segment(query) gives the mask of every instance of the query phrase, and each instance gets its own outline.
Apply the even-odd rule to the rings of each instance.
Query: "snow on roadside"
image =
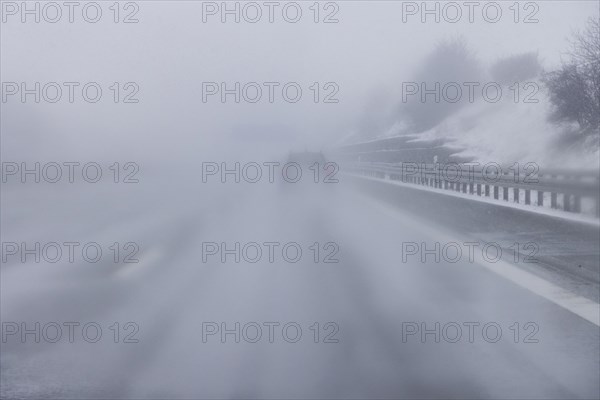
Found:
[[[473,158],[481,163],[492,162],[507,164],[534,162],[542,167],[553,168],[596,169],[600,168],[600,154],[597,146],[593,147],[559,145],[561,138],[570,127],[557,125],[549,121],[550,105],[542,89],[531,98],[538,103],[524,103],[525,92],[521,91],[519,102],[515,102],[514,92],[504,85],[502,99],[496,103],[487,102],[480,98],[467,105],[432,129],[423,133],[414,141],[426,141],[436,139],[444,139],[451,142],[452,146],[464,149],[455,155]]]

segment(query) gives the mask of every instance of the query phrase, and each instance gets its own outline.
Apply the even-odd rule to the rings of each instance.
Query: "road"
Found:
[[[131,241],[139,244],[138,263],[114,263],[111,252],[99,262],[24,262],[13,256],[1,266],[1,322],[29,328],[54,322],[62,327],[62,338],[51,344],[54,332],[50,326],[36,344],[34,335],[8,334],[1,345],[1,398],[548,398],[600,398],[600,334],[598,326],[494,272],[479,261],[437,262],[411,257],[403,261],[402,243],[445,242],[434,222],[421,219],[402,208],[382,204],[345,185],[215,184],[211,186],[191,185],[186,191],[165,180],[159,185],[144,185],[117,191],[100,185],[84,190],[47,186],[43,197],[37,195],[41,188],[11,188],[3,193],[2,241],[7,242],[94,241],[104,246]],[[219,254],[201,256],[206,243],[258,243],[264,252],[258,262],[236,261],[231,253],[223,263]],[[303,251],[298,262],[291,250],[287,261],[279,251],[285,243],[296,243]],[[83,338],[81,326],[92,321],[102,328],[102,336],[93,344],[94,328]],[[264,242],[278,242],[271,264],[263,247]],[[233,332],[221,337],[221,323],[234,332],[236,322],[240,323],[239,344]],[[64,323],[76,322],[72,343]],[[439,322],[441,331],[420,336],[422,325],[432,331]],[[316,241],[321,249],[315,263],[315,251],[310,248]],[[461,327],[462,336],[456,340],[455,327]],[[338,263],[323,263],[327,255]],[[256,340],[257,325],[263,334]],[[420,332],[407,334],[415,326]]]

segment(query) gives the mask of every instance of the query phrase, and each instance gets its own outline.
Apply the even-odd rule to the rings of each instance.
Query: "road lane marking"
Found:
[[[482,255],[475,251],[476,264],[546,299],[596,325],[600,327],[600,304],[571,292],[503,260],[491,264],[483,259]],[[410,216],[391,206],[382,203],[370,197],[363,195],[376,208],[390,216],[401,221],[429,237],[444,240],[450,242],[456,240],[456,236],[452,235],[443,229],[425,227],[421,221]]]
[[[139,262],[133,263],[125,264],[116,271],[114,275],[116,278],[125,280],[128,279],[132,279],[132,277],[136,277],[141,271],[147,269],[143,267],[149,266],[156,262],[162,257],[163,251],[158,247],[154,247],[148,251],[141,254]]]

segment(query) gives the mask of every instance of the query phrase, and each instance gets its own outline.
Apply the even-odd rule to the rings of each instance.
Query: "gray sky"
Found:
[[[420,61],[441,39],[462,36],[485,66],[502,57],[529,51],[537,51],[544,66],[550,68],[560,62],[561,52],[567,48],[566,36],[574,29],[582,27],[588,17],[598,15],[598,1],[538,1],[524,8],[528,2],[521,2],[520,20],[534,11],[538,23],[514,23],[511,2],[499,2],[504,13],[499,23],[485,22],[479,7],[474,10],[474,23],[469,23],[465,13],[460,23],[434,22],[421,23],[419,15],[407,16],[407,23],[402,22],[402,2],[384,1],[338,1],[337,24],[314,23],[310,2],[300,2],[303,12],[300,22],[293,24],[284,21],[280,12],[275,11],[275,23],[268,23],[266,15],[257,23],[221,23],[218,16],[207,16],[207,23],[202,23],[202,2],[145,1],[139,3],[138,24],[113,24],[108,2],[102,2],[104,16],[98,24],[85,23],[77,12],[73,24],[62,20],[57,23],[20,23],[18,16],[10,16],[2,26],[2,81],[51,82],[99,82],[105,91],[103,100],[96,104],[60,102],[56,104],[9,101],[3,105],[3,153],[30,157],[38,146],[45,156],[69,154],[126,154],[132,157],[153,158],[165,150],[184,155],[206,151],[210,154],[225,148],[230,155],[308,147],[317,148],[336,142],[355,127],[366,105],[375,95],[383,102],[397,103],[401,82],[411,80]],[[216,97],[202,104],[202,82],[212,82],[298,82],[304,90],[302,100],[294,104],[285,103],[277,92],[274,104],[262,100],[257,104],[221,104]],[[109,87],[111,82],[133,82],[139,83],[139,104],[111,104]],[[309,86],[314,82],[335,82],[339,87],[338,104],[314,104]],[[320,18],[334,9],[321,10]]]

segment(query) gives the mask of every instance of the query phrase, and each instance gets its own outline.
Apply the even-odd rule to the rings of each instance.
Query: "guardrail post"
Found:
[[[490,196],[490,185],[486,184],[485,185],[485,196],[488,197]]]
[[[503,199],[504,201],[508,201],[508,192],[509,188],[507,187],[503,187]]]
[[[477,186],[477,195],[480,196],[481,196],[482,191],[481,188],[481,184],[478,183]]]
[[[538,190],[537,193],[537,205],[539,206],[543,206],[543,204],[544,192]]]
[[[471,182],[469,185],[469,192],[470,194],[474,194],[474,183]]]
[[[551,208],[556,209],[557,209],[557,193],[555,192],[551,192]]]
[[[494,199],[498,199],[499,197],[499,186],[494,186]]]
[[[573,201],[573,211],[577,213],[581,213],[581,196],[575,195],[574,194]]]
[[[531,203],[531,198],[530,191],[531,190],[527,189],[525,191],[525,203],[526,205],[530,205]]]
[[[513,188],[513,200],[515,203],[519,203],[520,198],[519,188]]]
[[[564,211],[569,212],[571,211],[571,206],[570,201],[571,203],[571,197],[570,195],[565,193],[564,195],[563,193],[564,205]]]

